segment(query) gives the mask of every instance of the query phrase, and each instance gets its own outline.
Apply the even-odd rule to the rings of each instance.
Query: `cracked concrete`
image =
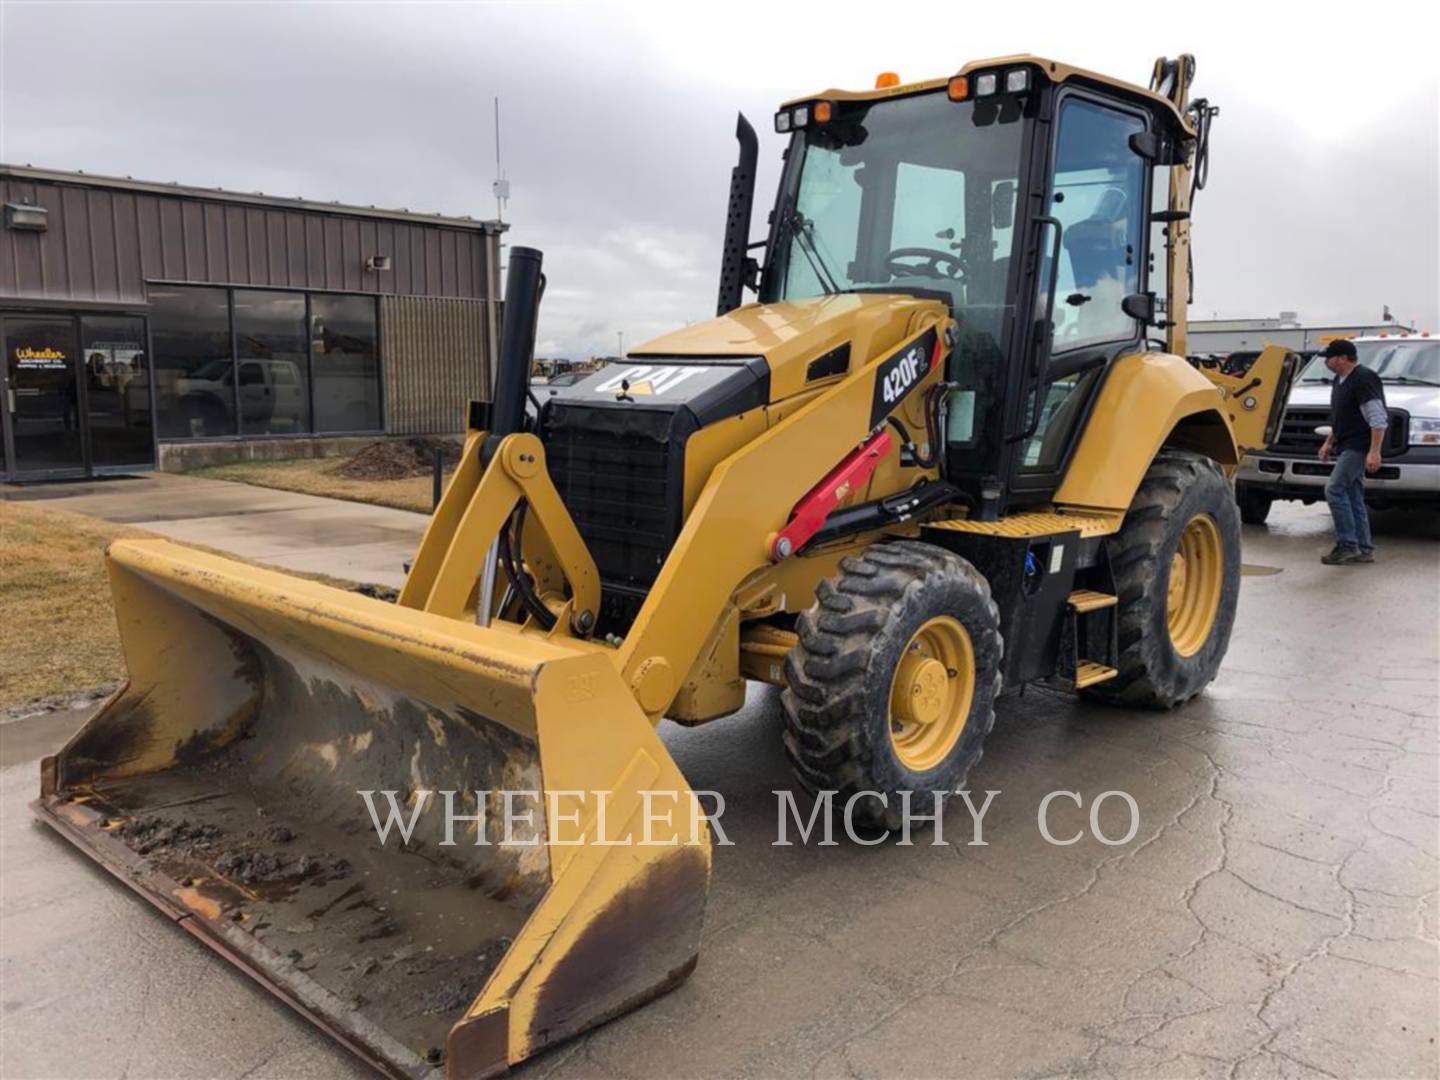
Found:
[[[1188,708],[1166,715],[1102,710],[1043,692],[1007,699],[971,789],[1000,791],[983,825],[987,847],[970,847],[970,816],[957,804],[945,818],[946,846],[824,847],[773,847],[777,790],[791,786],[778,745],[779,705],[773,690],[755,687],[744,713],[697,730],[662,729],[692,785],[722,792],[732,847],[718,849],[704,948],[698,970],[677,992],[521,1067],[527,1078],[1010,1076],[1285,1078],[1437,1076],[1437,798],[1440,794],[1440,521],[1422,516],[1380,520],[1380,559],[1373,567],[1322,568],[1328,518],[1323,509],[1276,505],[1270,529],[1246,528],[1245,561],[1283,571],[1246,577],[1234,641],[1219,681]],[[36,781],[33,756],[63,736],[64,717],[0,728],[4,757],[0,905],[0,1075],[347,1076],[360,1071],[322,1038],[25,819]],[[1035,822],[1040,798],[1053,789],[1080,791],[1086,810],[1054,802],[1051,831],[1063,838],[1088,827],[1088,805],[1103,790],[1129,791],[1140,805],[1141,827],[1130,844],[1109,848],[1089,835],[1069,848],[1046,845]],[[1122,802],[1110,800],[1100,825],[1119,836],[1128,824]]]

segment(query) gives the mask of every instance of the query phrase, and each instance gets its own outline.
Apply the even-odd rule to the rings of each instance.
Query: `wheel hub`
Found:
[[[926,621],[910,639],[895,670],[890,693],[890,737],[897,757],[906,768],[923,772],[940,764],[956,745],[967,723],[975,690],[975,661],[973,644],[966,629],[954,618],[943,616]]]
[[[916,650],[910,650],[902,660],[897,679],[897,699],[895,703],[895,714],[902,724],[932,724],[940,720],[945,702],[946,686],[949,676],[944,664],[934,658],[922,657]]]
[[[1172,645],[1178,655],[1189,658],[1199,652],[1209,638],[1219,612],[1224,576],[1223,548],[1218,525],[1210,515],[1201,513],[1191,518],[1182,531],[1176,550],[1171,559],[1167,589],[1167,623]]]

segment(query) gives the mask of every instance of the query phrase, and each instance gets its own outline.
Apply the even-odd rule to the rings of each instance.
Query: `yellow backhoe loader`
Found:
[[[710,874],[709,823],[655,730],[661,719],[696,725],[738,710],[750,680],[783,686],[783,747],[806,790],[838,793],[867,829],[893,826],[908,799],[962,788],[993,723],[996,695],[1038,681],[1130,707],[1175,708],[1213,679],[1230,637],[1240,579],[1240,538],[1228,476],[1273,431],[1294,362],[1271,348],[1240,378],[1195,368],[1185,354],[1192,194],[1203,185],[1213,107],[1188,97],[1193,59],[1158,60],[1148,89],[1027,54],[969,64],[949,78],[800,97],[774,116],[789,146],[765,241],[749,241],[758,140],[740,118],[716,318],[667,335],[526,407],[542,282],[540,252],[512,249],[494,400],[472,403],[464,453],[394,604],[156,540],[116,541],[107,557],[130,680],[42,770],[40,817],[185,928],[390,1075],[487,1076],[676,986],[694,967]]]

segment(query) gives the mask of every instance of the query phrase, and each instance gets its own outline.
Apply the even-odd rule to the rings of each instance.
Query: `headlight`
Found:
[[[1440,418],[1428,418],[1411,416],[1409,424],[1409,445],[1440,445]]]

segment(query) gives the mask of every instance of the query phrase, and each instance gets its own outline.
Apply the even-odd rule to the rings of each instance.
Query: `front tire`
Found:
[[[1241,521],[1246,524],[1257,525],[1265,524],[1274,500],[1270,493],[1255,488],[1244,482],[1237,482],[1236,487],[1236,500]]]
[[[966,560],[931,544],[903,541],[873,545],[858,557],[843,559],[837,577],[819,583],[815,604],[797,620],[798,643],[786,659],[784,746],[798,780],[810,793],[835,792],[834,807],[841,810],[857,792],[874,792],[885,798],[862,797],[853,804],[853,822],[868,829],[899,829],[904,815],[903,792],[910,791],[915,813],[930,814],[933,802],[920,793],[937,791],[943,797],[962,787],[994,723],[994,700],[1000,689],[1003,648],[998,611],[984,577]]]
[[[1118,677],[1082,692],[1089,697],[1119,705],[1171,709],[1191,699],[1213,680],[1226,651],[1233,626],[1240,581],[1240,517],[1226,479],[1210,459],[1185,451],[1165,450],[1153,461],[1133,500],[1121,530],[1108,541],[1108,553],[1117,588],[1119,653]]]

